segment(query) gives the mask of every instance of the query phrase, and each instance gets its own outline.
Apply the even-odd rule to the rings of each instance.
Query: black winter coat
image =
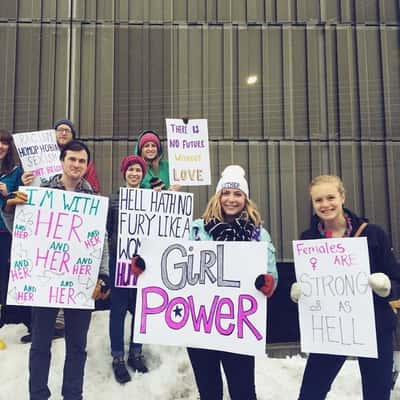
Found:
[[[397,263],[393,253],[388,237],[380,226],[372,224],[368,224],[359,237],[367,237],[370,265],[371,273],[381,272],[386,274],[391,281],[392,289],[389,297],[385,298],[379,297],[374,292],[373,296],[377,334],[382,331],[387,330],[394,330],[396,323],[395,315],[388,301],[400,298],[400,267]],[[301,240],[314,239],[320,239],[321,235],[318,229],[319,218],[315,214],[311,221],[310,228],[301,234]],[[351,218],[352,228],[351,236],[353,237],[360,225],[368,220],[359,217],[348,209],[345,209],[346,214]]]

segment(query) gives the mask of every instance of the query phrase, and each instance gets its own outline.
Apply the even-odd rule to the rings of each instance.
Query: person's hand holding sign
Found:
[[[368,280],[368,284],[376,294],[381,297],[388,297],[390,293],[391,289],[391,283],[389,278],[386,274],[382,273],[373,273],[369,276]]]
[[[22,183],[25,185],[23,186],[27,186],[31,185],[34,180],[35,177],[33,172],[31,171],[27,171],[23,173],[21,177]]]
[[[275,281],[274,277],[270,274],[259,274],[255,281],[255,285],[256,289],[262,292],[265,296],[269,297],[273,294],[275,286]]]
[[[8,194],[8,192],[6,184],[2,182],[0,182],[0,194],[4,197],[6,197]]]
[[[139,277],[139,275],[145,271],[146,265],[144,260],[141,256],[137,255],[136,255],[132,257],[131,264],[131,270],[133,274],[137,277]]]
[[[92,297],[94,300],[106,300],[109,296],[111,292],[111,291],[109,283],[109,278],[107,275],[101,274],[98,279],[96,285],[96,286],[93,292]]]
[[[290,294],[291,300],[296,303],[298,303],[302,293],[300,284],[298,282],[294,282],[291,287]]]
[[[25,204],[27,202],[28,198],[27,194],[24,192],[18,191],[16,191],[11,193],[6,196],[4,205],[3,207],[4,211],[8,212],[12,212],[13,208],[17,205],[21,204]]]

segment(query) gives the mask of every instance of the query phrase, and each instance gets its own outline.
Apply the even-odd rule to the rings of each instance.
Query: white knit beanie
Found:
[[[238,189],[245,193],[248,198],[249,196],[249,190],[247,181],[245,178],[245,172],[243,168],[238,165],[230,165],[225,168],[222,173],[219,181],[216,188],[216,193],[224,189]]]

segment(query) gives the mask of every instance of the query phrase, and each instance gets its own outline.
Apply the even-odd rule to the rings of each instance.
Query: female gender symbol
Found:
[[[311,266],[314,271],[315,271],[315,270],[317,266],[317,260],[318,262],[317,258],[313,257],[311,257],[309,261],[310,261]]]

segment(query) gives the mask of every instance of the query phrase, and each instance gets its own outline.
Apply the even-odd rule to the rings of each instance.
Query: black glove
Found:
[[[275,280],[271,274],[261,274],[256,278],[255,283],[255,285],[256,289],[261,291],[265,296],[269,297],[273,294],[275,284]]]
[[[163,190],[165,189],[165,185],[163,181],[158,177],[152,177],[149,182],[152,189],[156,189],[161,188],[159,189]]]
[[[144,260],[140,255],[136,255],[132,257],[131,264],[131,269],[133,274],[138,277],[139,275],[145,271],[146,267],[146,265]]]

